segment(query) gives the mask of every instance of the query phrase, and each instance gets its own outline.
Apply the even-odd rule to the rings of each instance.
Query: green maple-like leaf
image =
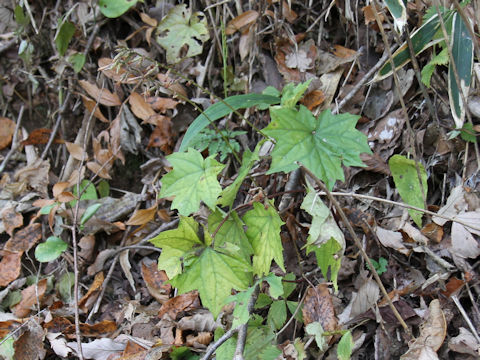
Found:
[[[294,108],[272,107],[270,111],[272,122],[262,131],[276,140],[276,145],[272,153],[272,165],[267,174],[281,171],[288,172],[297,168],[296,162],[300,162],[309,169],[318,177],[325,182],[330,190],[333,186],[336,180],[344,180],[344,174],[341,165],[350,166],[365,166],[359,157],[359,153],[371,153],[366,136],[354,128],[360,116],[348,114],[333,115],[330,110],[324,110],[317,119],[305,106],[301,105],[298,111]]]
[[[231,243],[239,247],[239,250],[245,259],[249,259],[250,255],[253,254],[253,249],[247,237],[243,228],[244,224],[235,211],[231,212],[227,220],[224,221],[224,216],[218,209],[208,217],[208,229],[211,235],[218,229],[215,235],[215,245],[220,247],[227,242]],[[217,227],[221,224],[220,228]]]
[[[159,258],[159,264],[158,268],[165,271],[170,279],[181,273],[182,267],[182,259],[185,259],[193,249],[204,245],[198,237],[198,223],[192,218],[180,217],[180,222],[178,228],[173,230],[165,231],[150,240],[151,243],[160,248],[162,248],[162,252]]]
[[[187,216],[198,210],[202,200],[209,208],[214,208],[217,199],[222,190],[217,178],[217,176],[225,166],[214,159],[215,154],[206,159],[196,150],[189,148],[187,153],[175,153],[166,157],[173,166],[173,170],[162,178],[162,187],[159,196],[162,197],[175,196],[171,208],[178,209],[180,215]]]
[[[201,53],[203,49],[203,43],[209,39],[209,32],[207,26],[207,22],[203,14],[200,12],[193,13],[185,4],[180,4],[171,9],[169,13],[163,19],[157,27],[159,34],[156,41],[167,51],[167,62],[171,64],[176,63],[182,60],[180,53],[185,44],[189,47],[185,57],[192,57]]]
[[[178,289],[181,294],[193,290],[198,290],[202,301],[203,306],[207,307],[216,318],[219,314],[226,299],[230,296],[232,288],[236,290],[246,290],[251,283],[252,277],[250,265],[244,260],[230,253],[222,252],[207,247],[200,256],[193,261],[183,274],[177,276],[170,281],[172,285]]]
[[[243,220],[247,227],[246,235],[253,247],[254,252],[253,263],[253,269],[255,274],[261,276],[269,272],[272,259],[279,265],[285,272],[283,257],[283,249],[280,236],[280,228],[284,223],[280,218],[273,205],[266,208],[261,203],[254,203],[253,208],[244,215]]]

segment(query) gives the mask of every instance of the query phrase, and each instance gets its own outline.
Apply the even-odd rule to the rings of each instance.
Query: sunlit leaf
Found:
[[[171,206],[172,209],[178,209],[179,214],[187,216],[199,209],[201,200],[210,208],[214,208],[218,197],[222,190],[216,177],[225,166],[214,159],[215,154],[204,160],[202,156],[197,150],[190,148],[187,153],[182,153],[178,152],[168,156],[167,159],[173,165],[173,170],[162,178],[162,187],[159,196],[164,197],[175,196]]]
[[[35,250],[35,258],[40,262],[47,262],[52,261],[56,259],[68,248],[68,244],[58,237],[54,236],[50,236],[45,242],[38,245]]]
[[[298,168],[296,162],[300,162],[309,169],[318,177],[325,182],[328,188],[332,188],[336,180],[344,180],[344,173],[341,165],[350,166],[365,166],[360,158],[360,153],[371,153],[366,136],[354,128],[360,116],[348,114],[333,115],[330,110],[324,110],[317,119],[305,106],[301,105],[299,111],[292,108],[272,107],[270,111],[272,122],[263,131],[268,135],[274,138],[277,142],[272,153],[272,164],[267,174],[283,171],[288,172]]]

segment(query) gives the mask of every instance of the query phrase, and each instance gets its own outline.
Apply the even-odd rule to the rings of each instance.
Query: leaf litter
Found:
[[[417,28],[412,16],[424,16],[426,9],[410,4],[400,17],[373,4],[304,4],[294,1],[267,2],[262,6],[243,1],[187,4],[104,0],[97,5],[80,2],[71,10],[62,5],[44,16],[39,4],[24,2],[8,12],[0,38],[3,113],[0,119],[0,223],[1,249],[0,272],[1,358],[43,359],[52,356],[92,359],[201,358],[233,325],[249,319],[244,359],[375,358],[477,358],[479,353],[478,270],[480,219],[478,168],[478,80],[464,95],[468,103],[453,115],[448,105],[453,92],[449,72],[450,59],[434,60],[444,45],[437,43],[417,56],[430,99],[425,99],[410,63],[398,71],[401,87],[398,92],[391,78],[364,84],[365,76],[391,44],[384,44],[374,14],[377,10],[387,33],[394,34],[389,24],[405,24],[413,34]],[[328,185],[374,264],[393,306],[406,324],[406,330],[389,306],[334,203],[296,168],[303,164]],[[239,335],[234,335],[216,350],[217,359],[232,359]],[[457,130],[468,107],[472,122]],[[227,97],[248,94],[252,97],[244,104]],[[474,54],[472,75],[478,78],[480,66]],[[201,110],[209,109],[198,122],[185,133]],[[201,136],[206,146],[196,148],[195,136]],[[437,114],[430,114],[427,101],[432,101]],[[55,48],[41,45],[55,37]],[[251,95],[263,91],[264,103]],[[256,147],[262,134],[270,141]],[[349,99],[337,113],[341,99]],[[78,303],[72,295],[78,286]],[[399,94],[407,107],[402,110]]]

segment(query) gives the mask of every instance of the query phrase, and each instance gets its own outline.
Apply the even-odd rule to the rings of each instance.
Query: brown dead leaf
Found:
[[[466,282],[455,277],[451,277],[445,286],[447,290],[440,292],[447,297],[453,296],[451,295],[453,294],[458,294],[461,288],[462,289]]]
[[[68,151],[73,158],[80,161],[84,161],[84,160],[88,159],[88,154],[86,153],[81,145],[70,142],[66,142],[65,144]]]
[[[258,12],[254,10],[248,10],[233,19],[229,21],[225,29],[226,36],[227,35],[231,35],[242,28],[243,27],[251,24],[255,22],[259,16]]]
[[[124,83],[135,83],[136,81],[134,75],[126,73],[128,72],[122,67],[118,66],[113,67],[114,60],[110,58],[100,58],[98,61],[99,70],[109,78],[117,82]]]
[[[129,101],[131,109],[135,116],[136,116],[144,121],[146,121],[152,116],[156,115],[155,111],[152,108],[145,100],[143,96],[135,92],[132,92],[129,97]]]
[[[349,58],[353,60],[357,55],[357,51],[350,49],[347,48],[337,44],[335,45],[334,46],[334,55],[341,58],[345,58],[345,59]]]
[[[0,150],[4,149],[5,148],[10,145],[11,142],[14,134],[16,125],[15,122],[5,117],[0,117]]]
[[[135,211],[125,224],[128,225],[142,225],[146,224],[154,219],[156,213],[157,207],[156,203],[155,205],[149,208],[136,210]]]
[[[37,223],[34,223],[29,225],[23,229],[18,231],[13,237],[8,240],[3,249],[13,252],[25,252],[31,249],[42,237],[41,224]]]
[[[191,310],[200,308],[200,303],[197,291],[192,291],[180,295],[170,299],[162,305],[160,309],[158,315],[160,319],[167,313],[171,319],[175,320],[175,319],[179,313]]]
[[[155,19],[142,12],[141,11],[140,16],[141,20],[148,25],[152,27],[157,27],[158,23],[159,22]]]
[[[109,121],[103,114],[95,101],[86,96],[82,94],[81,93],[83,103],[85,107],[90,114],[93,114],[98,119],[103,122],[108,123]]]
[[[0,263],[0,286],[6,286],[10,284],[13,280],[17,279],[20,274],[21,268],[21,259],[23,252],[13,252],[3,251],[3,257]]]
[[[13,307],[12,311],[14,315],[20,318],[27,317],[37,304],[37,295],[38,297],[38,303],[42,304],[41,303],[45,293],[47,286],[47,279],[42,279],[37,284],[33,284],[23,290],[22,291],[22,300],[18,304]]]
[[[301,102],[304,105],[311,111],[315,108],[321,104],[322,104],[325,99],[324,93],[320,90],[313,90],[304,96]]]
[[[28,138],[22,141],[21,144],[25,146],[26,145],[34,145],[47,144],[49,140],[51,133],[51,129],[43,128],[33,130],[29,135]],[[59,138],[57,136],[52,143],[59,144],[63,144],[64,142],[65,141]]]
[[[72,322],[65,317],[63,317],[57,316],[59,317],[55,317],[50,321],[44,324],[44,329],[51,333],[64,333],[66,329],[72,325]]]
[[[363,163],[366,165],[365,170],[376,172],[382,174],[389,176],[391,175],[390,169],[386,161],[376,152],[372,154],[362,153],[361,152],[360,157]]]
[[[80,250],[78,254],[79,257],[82,261],[87,262],[91,261],[95,247],[95,236],[93,235],[86,235],[88,236],[83,236],[79,241],[78,245],[80,249]]]
[[[48,190],[49,180],[48,176],[50,168],[50,163],[47,159],[43,161],[39,161],[31,165],[28,165],[16,171],[14,178],[20,183],[24,183],[40,193],[41,194],[48,198]]]
[[[432,222],[425,225],[421,230],[422,234],[423,234],[428,238],[437,244],[440,243],[443,237],[444,232],[443,227],[437,224]]]
[[[86,165],[88,169],[102,178],[107,179],[111,179],[111,176],[110,176],[106,167],[102,167],[101,165],[94,161],[87,162],[87,164]]]
[[[11,333],[17,329],[22,325],[22,322],[18,320],[9,320],[5,321],[1,321],[0,324],[0,338],[3,338]]]
[[[153,110],[161,113],[165,113],[167,110],[171,110],[175,109],[178,103],[179,102],[171,98],[158,97],[154,96],[156,97],[148,97],[146,101],[151,106]]]
[[[282,13],[285,18],[289,23],[293,23],[297,18],[298,16],[296,12],[292,10],[290,6],[288,5],[291,3],[284,0],[282,2]]]
[[[56,198],[70,186],[71,185],[67,182],[58,182],[53,186],[52,191],[54,198]]]
[[[13,346],[15,351],[14,359],[31,360],[40,360],[44,359],[46,355],[46,351],[44,348],[44,342],[45,334],[42,327],[35,321],[29,321],[27,325],[27,330],[15,341]]]
[[[391,248],[407,256],[411,253],[411,250],[407,248],[404,244],[401,232],[384,229],[379,226],[376,226],[375,233],[380,242],[383,246]]]
[[[141,270],[142,276],[147,286],[149,292],[158,302],[162,304],[166,302],[170,293],[172,288],[170,284],[164,283],[169,280],[164,270],[158,270],[157,262],[152,262],[147,265],[145,261],[142,264]]]
[[[129,340],[128,341],[124,350],[122,354],[122,358],[124,358],[128,355],[135,355],[141,352],[145,352],[143,355],[146,355],[146,350],[148,350],[146,348],[140,345],[133,341]]]
[[[79,80],[80,85],[93,99],[97,101],[101,104],[107,106],[120,106],[122,102],[119,97],[115,94],[104,88],[102,89],[98,88],[96,84],[93,84],[85,80]]]
[[[429,308],[429,313],[427,318],[422,325],[420,336],[416,338],[415,342],[409,345],[409,350],[400,358],[403,360],[413,360],[422,359],[422,354],[430,354],[431,358],[437,355],[435,352],[440,348],[444,341],[446,334],[446,323],[445,316],[440,306],[440,301],[436,299],[431,301]]]
[[[23,216],[19,213],[16,211],[14,207],[10,207],[8,208],[3,210],[1,217],[3,224],[8,235],[12,236],[13,234],[14,229],[18,228],[22,226],[23,226]]]
[[[203,348],[203,349],[210,344],[213,338],[213,334],[210,332],[201,332],[196,335],[187,335],[185,345],[190,347],[197,348]]]
[[[103,320],[103,321],[93,324],[80,323],[80,329],[82,336],[91,337],[99,337],[103,335],[106,335],[113,332],[117,330],[117,326],[115,322],[110,320]],[[64,333],[69,337],[75,337],[75,325],[73,324],[64,329]]]
[[[90,306],[92,306],[96,299],[98,295],[103,284],[104,279],[104,275],[102,270],[101,272],[100,272],[96,274],[93,282],[86,294],[79,300],[78,304],[80,309],[85,312],[88,312]]]
[[[320,323],[325,331],[335,331],[337,324],[337,320],[335,314],[332,298],[327,285],[325,284],[320,284],[313,288],[308,288],[307,293],[302,310],[305,326],[313,322],[320,322]]]
[[[474,358],[478,357],[480,353],[480,343],[472,333],[465,328],[461,327],[459,329],[459,335],[450,339],[448,344],[448,348],[453,351],[462,354],[470,355]]]
[[[172,127],[171,122],[169,118],[165,118],[160,124],[156,126],[151,135],[149,141],[148,147],[158,147],[167,154],[169,154],[172,152],[173,142],[173,138]]]

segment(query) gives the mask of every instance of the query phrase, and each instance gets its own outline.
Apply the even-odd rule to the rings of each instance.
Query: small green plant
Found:
[[[387,267],[388,263],[387,259],[380,257],[378,261],[378,263],[376,260],[372,259],[370,259],[378,275],[381,275],[387,271]],[[368,265],[367,266],[368,268]]]
[[[191,144],[192,147],[201,152],[208,148],[209,154],[220,153],[220,161],[224,161],[229,154],[240,151],[240,144],[234,138],[239,135],[246,134],[246,131],[234,131],[220,130],[218,133],[214,130],[206,128],[201,131],[194,139]],[[227,141],[226,143],[225,138]]]
[[[354,128],[359,116],[348,114],[334,115],[327,109],[316,118],[304,105],[296,105],[308,87],[308,83],[285,86],[282,93],[268,88],[264,94],[235,95],[217,102],[195,119],[188,129],[178,152],[167,157],[173,168],[169,173],[163,176],[160,197],[173,197],[171,208],[179,210],[180,218],[179,228],[164,232],[151,240],[154,245],[163,249],[157,265],[168,274],[171,283],[181,293],[198,289],[203,305],[217,317],[225,303],[235,301],[234,324],[256,325],[249,334],[245,351],[249,359],[258,359],[262,351],[268,351],[278,356],[278,349],[271,345],[275,332],[284,325],[288,309],[292,314],[298,304],[287,299],[294,288],[283,285],[282,278],[269,273],[273,261],[285,272],[280,228],[284,224],[273,202],[266,199],[248,204],[249,210],[240,212],[233,204],[239,189],[259,156],[260,141],[253,152],[245,150],[237,178],[223,190],[217,178],[225,165],[215,159],[218,151],[223,152],[220,161],[226,157],[226,137],[232,147],[232,139],[239,132],[217,134],[212,130],[205,130],[207,126],[238,109],[253,106],[269,110],[272,122],[262,130],[251,128],[276,144],[271,154],[272,162],[267,174],[278,172],[291,172],[301,164],[309,169],[331,189],[336,181],[345,179],[342,166],[364,166],[358,155],[370,152],[366,136]],[[345,247],[345,241],[329,210],[318,197],[311,186],[301,207],[313,217],[306,251],[314,251],[324,277],[331,280],[337,289],[336,279]],[[257,301],[270,306],[266,326],[261,325],[264,319],[249,315],[247,304],[254,291],[264,280],[269,284],[270,297],[261,293]],[[190,216],[199,210],[202,201],[210,211],[206,224]],[[227,360],[231,345],[229,340],[217,350],[217,358]],[[342,343],[342,358],[347,358],[349,343],[347,334]],[[209,156],[205,159],[199,151],[209,147]],[[259,336],[267,340],[261,345],[265,350],[258,350]],[[238,292],[234,297],[230,296],[232,289]],[[256,337],[251,338],[253,332],[259,332]],[[208,144],[207,139],[214,143]]]

